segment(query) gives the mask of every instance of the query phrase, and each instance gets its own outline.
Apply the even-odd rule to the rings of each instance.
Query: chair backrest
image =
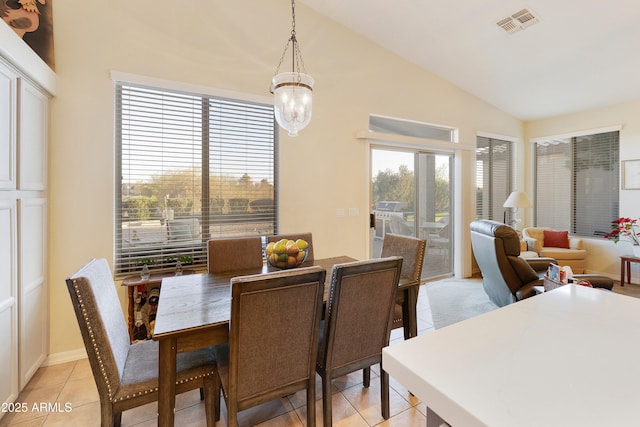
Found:
[[[357,364],[364,363],[368,366],[380,362],[382,348],[388,345],[392,323],[397,289],[403,260],[398,256],[339,264],[333,267],[328,301],[326,310],[322,344],[319,354],[319,364],[335,373],[342,368],[349,372],[358,369]]]
[[[517,301],[516,295],[522,286],[532,281],[539,279],[537,274],[529,264],[520,257],[520,240],[514,229],[500,222],[488,220],[477,220],[470,224],[472,248],[483,277],[483,286],[490,299],[500,307]]]
[[[130,338],[113,279],[108,263],[105,259],[93,259],[66,280],[67,287],[69,292],[93,373],[100,395],[107,394],[111,399],[119,387],[130,345]]]
[[[273,273],[236,277],[231,280],[232,296],[229,348],[229,398],[236,398],[238,410],[307,388],[315,378],[315,367],[324,292],[325,270],[317,266],[285,270]]]
[[[267,236],[267,242],[276,242],[282,239],[294,240],[301,239],[305,240],[309,245],[307,257],[307,261],[314,260],[314,255],[312,237],[312,232],[306,232],[302,233],[283,234]]]
[[[222,272],[256,268],[260,268],[263,264],[262,241],[262,237],[256,237],[231,238],[221,239],[213,239],[208,241],[208,250],[207,254],[208,268],[208,273],[217,273]]]
[[[382,258],[393,256],[401,256],[403,259],[401,277],[419,281],[421,278],[424,260],[426,244],[426,240],[424,240],[409,236],[403,236],[386,233],[384,239],[381,254]]]

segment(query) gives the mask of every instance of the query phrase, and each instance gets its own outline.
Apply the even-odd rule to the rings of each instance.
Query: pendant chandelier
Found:
[[[312,112],[312,89],[314,82],[313,78],[305,72],[304,65],[296,37],[295,18],[295,0],[291,1],[292,16],[292,28],[290,37],[286,45],[272,80],[271,91],[274,95],[274,107],[276,120],[281,127],[288,131],[288,136],[297,136],[299,130],[303,129],[310,123]],[[290,45],[292,45],[292,71],[279,73],[280,68]]]

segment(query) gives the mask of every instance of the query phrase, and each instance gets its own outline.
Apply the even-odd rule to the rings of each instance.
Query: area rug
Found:
[[[435,329],[439,329],[454,323],[494,310],[498,308],[494,303],[490,301],[483,288],[481,279],[459,279],[451,278],[425,284],[431,311]]]

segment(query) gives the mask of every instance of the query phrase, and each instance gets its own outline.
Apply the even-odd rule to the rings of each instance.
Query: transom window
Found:
[[[139,271],[142,264],[151,264],[153,268],[170,269],[179,261],[188,268],[206,265],[206,242],[211,238],[275,234],[277,226],[277,135],[272,105],[116,82],[116,138],[117,156],[115,216],[115,269],[117,274]]]

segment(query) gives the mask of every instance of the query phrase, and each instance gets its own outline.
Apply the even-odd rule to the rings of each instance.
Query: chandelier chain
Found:
[[[275,71],[274,76],[278,74],[281,66],[284,61],[287,52],[290,44],[293,44],[292,51],[292,62],[293,71],[299,74],[301,69],[304,74],[305,68],[300,49],[297,40],[296,36],[295,7],[295,0],[291,0],[292,16],[292,28],[290,38],[286,41],[285,47]],[[298,80],[300,80],[300,76],[298,76]]]

